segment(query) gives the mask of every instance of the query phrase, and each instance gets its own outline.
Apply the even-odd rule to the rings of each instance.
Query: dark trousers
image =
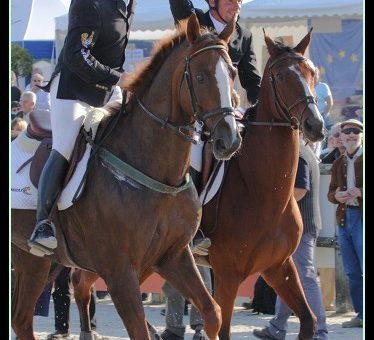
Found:
[[[65,266],[58,276],[55,281],[55,289],[52,295],[54,303],[55,313],[55,330],[65,333],[69,331],[70,311],[70,302],[71,296],[69,288],[70,278],[70,274],[71,268]],[[96,302],[94,289],[91,293],[91,296],[89,310],[90,315],[91,327],[94,331],[96,328]]]

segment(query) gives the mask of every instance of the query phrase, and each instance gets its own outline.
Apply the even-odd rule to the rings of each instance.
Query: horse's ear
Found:
[[[234,14],[236,15],[228,22],[223,31],[219,34],[219,38],[227,42],[228,43],[234,31],[236,22],[238,17],[238,14]]]
[[[305,55],[304,54],[311,40],[311,33],[313,29],[313,27],[312,27],[305,37],[304,37],[294,49],[294,51],[301,54],[301,55]]]
[[[193,14],[189,17],[187,25],[187,38],[190,43],[194,43],[201,35],[200,30],[200,25],[198,21],[197,17],[195,13],[191,13]]]
[[[270,56],[274,56],[276,53],[276,45],[274,41],[267,35],[264,28],[263,27],[263,31],[265,42],[267,46],[268,51],[270,55]]]

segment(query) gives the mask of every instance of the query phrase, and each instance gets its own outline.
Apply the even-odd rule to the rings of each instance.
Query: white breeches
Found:
[[[58,99],[57,96],[58,85],[60,77],[59,73],[54,79],[51,85],[50,93],[51,103],[51,124],[53,135],[53,144],[52,148],[62,154],[68,161],[72,153],[75,143],[77,137],[84,120],[88,113],[93,107],[84,102],[78,100]],[[115,86],[112,95],[107,103],[104,107],[105,109],[112,108],[120,108],[122,101],[122,91],[119,86]]]
[[[52,148],[62,154],[68,161],[72,153],[78,133],[87,114],[92,108],[91,106],[81,101],[77,100],[57,99],[57,92],[60,75],[57,75],[52,83],[50,92],[51,96],[51,124],[53,135],[53,143]]]

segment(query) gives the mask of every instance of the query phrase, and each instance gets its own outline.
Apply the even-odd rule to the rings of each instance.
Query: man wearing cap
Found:
[[[363,124],[358,120],[354,119],[350,119],[341,123],[341,140],[346,149],[345,153],[335,160],[332,166],[331,180],[328,193],[328,198],[331,203],[338,204],[336,216],[339,232],[339,243],[341,251],[345,273],[348,277],[350,292],[354,308],[357,316],[350,320],[342,324],[342,328],[362,327],[363,323],[363,234],[362,212],[363,186],[362,176],[363,160],[362,136],[363,132]]]

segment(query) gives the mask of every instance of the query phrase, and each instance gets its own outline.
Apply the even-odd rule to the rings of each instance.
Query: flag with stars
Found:
[[[310,48],[310,56],[315,65],[320,67],[321,81],[327,83],[331,90],[334,100],[343,100],[347,97],[354,95],[362,89],[363,85],[362,81],[363,77],[363,29],[362,20],[346,19],[342,21],[342,31],[334,33],[313,33]]]

